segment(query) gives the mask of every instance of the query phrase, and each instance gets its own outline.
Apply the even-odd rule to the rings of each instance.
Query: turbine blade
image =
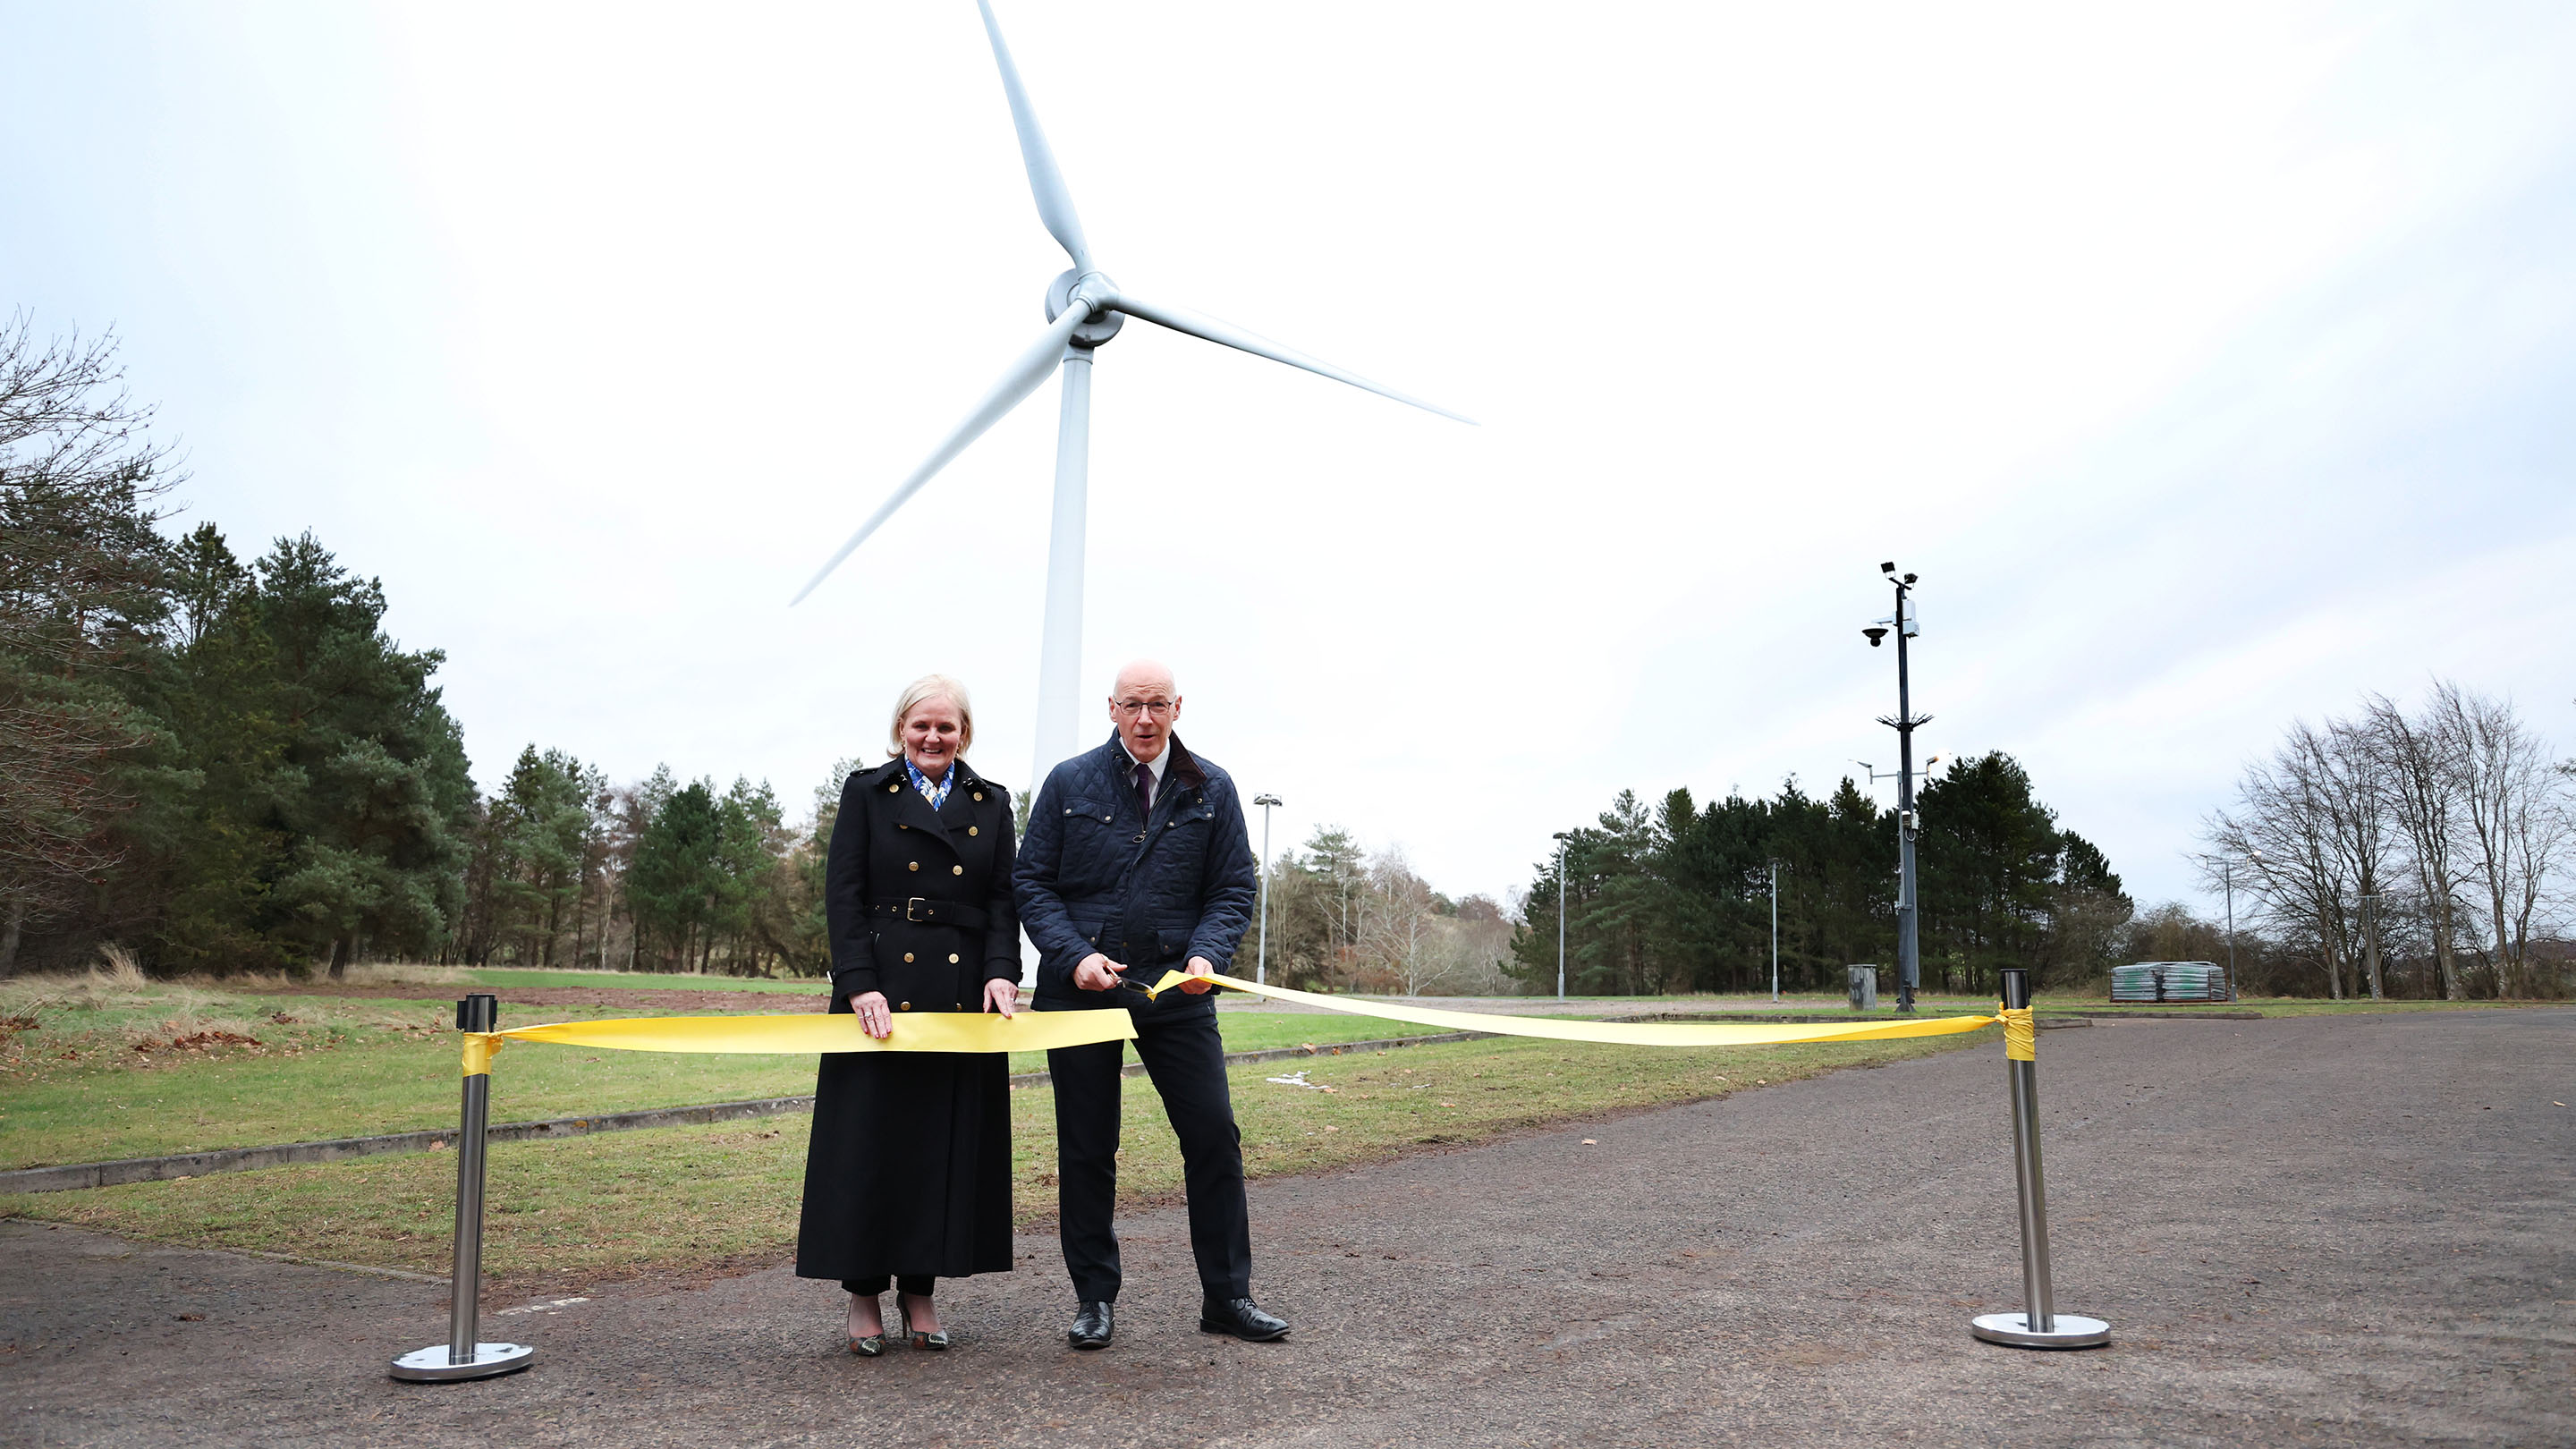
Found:
[[[1069,254],[1077,273],[1094,270],[1078,216],[989,3],[976,0],[994,52],[1019,139],[1035,201],[1044,225]]]
[[[1331,365],[1215,319],[1183,309],[1145,303],[1124,292],[1106,302],[1110,308],[1155,324],[1321,375],[1472,426],[1475,420]]]
[[[1090,304],[1076,300],[1018,360],[979,404],[893,492],[790,600],[791,608],[813,592],[842,562],[942,468],[1034,391],[1056,367],[1074,329],[1090,315]]]

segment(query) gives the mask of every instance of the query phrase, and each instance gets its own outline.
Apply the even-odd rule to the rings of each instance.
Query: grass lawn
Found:
[[[1776,1047],[1661,1049],[1496,1039],[1420,1047],[1382,1055],[1238,1066],[1229,1073],[1249,1174],[1258,1177],[1364,1164],[1430,1146],[1479,1142],[1549,1122],[1718,1096],[1844,1067],[1881,1064],[1989,1042],[1991,1032],[1926,1040]],[[791,1252],[810,1117],[793,1115],[752,1123],[607,1134],[559,1142],[499,1144],[491,1148],[485,1264],[498,1295],[635,1273],[783,1259]],[[453,1156],[435,1153],[0,1199],[0,1214],[83,1225],[152,1240],[280,1253],[441,1274],[447,1267],[454,1184]],[[1182,1187],[1177,1149],[1153,1089],[1141,1076],[1127,1082],[1120,1193],[1127,1205],[1174,1199]],[[1013,1094],[1017,1215],[1023,1224],[1051,1219],[1055,1208],[1052,1094],[1040,1087]],[[1292,1067],[1330,1092],[1269,1082]]]
[[[0,1169],[444,1127],[456,1121],[458,1049],[451,1025],[457,975],[505,978],[463,985],[564,984],[591,979],[622,985],[741,987],[741,980],[527,970],[469,973],[457,968],[409,968],[440,980],[379,982],[420,989],[419,999],[246,994],[194,983],[36,978],[0,983]],[[800,1094],[812,1090],[813,1063],[806,1057],[661,1054],[518,1044],[498,1059],[493,1104],[494,1120],[509,1121]],[[1422,1034],[1429,1029],[1372,1018],[1231,1005],[1218,1018],[1230,1050],[1245,1051]],[[2498,1003],[2265,999],[2198,1008],[2289,1015],[2488,1008]],[[503,1024],[634,1014],[670,1014],[670,1007],[511,1007]],[[1767,996],[1699,996],[1657,1002],[1666,1011],[1728,1013],[1768,1004]],[[1926,1016],[1991,1010],[1991,1004],[1965,997],[1925,997]],[[2050,993],[2042,1010],[2101,1009],[2101,1001]],[[1816,995],[1783,1004],[1837,1016],[1838,999]],[[1043,1054],[1019,1053],[1011,1061],[1014,1072],[1041,1070]],[[1567,1002],[1570,1014],[1597,1015],[1605,998]],[[1532,998],[1527,1014],[1555,1014],[1553,999]],[[813,983],[781,983],[776,990],[809,996]]]
[[[172,983],[53,990],[22,981],[0,999],[0,1019],[32,1020],[34,1028],[0,1034],[0,1169],[377,1134],[455,1125],[460,1050],[452,1026],[454,1001],[247,995]],[[509,1046],[496,1061],[492,1111],[497,1122],[803,1094],[814,1087],[811,1056],[688,1055],[521,1044]],[[1422,1029],[1371,1018],[1228,1012],[1220,1020],[1230,1050],[1243,1051],[1421,1034]],[[641,1014],[614,1006],[512,1009],[503,1025]],[[1043,1070],[1044,1053],[1013,1053],[1013,1072]]]

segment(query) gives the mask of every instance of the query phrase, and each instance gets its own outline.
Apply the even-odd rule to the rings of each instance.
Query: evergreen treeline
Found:
[[[1885,987],[1895,984],[1897,823],[1846,776],[1829,799],[1814,799],[1789,782],[1770,800],[1730,797],[1701,807],[1687,790],[1673,790],[1652,808],[1627,791],[1592,826],[1569,832],[1565,854],[1566,972],[1569,991],[1593,995],[1765,990],[1770,980],[1772,869],[1777,864],[1781,988],[1842,992],[1849,964],[1879,964]],[[2079,835],[2059,828],[2016,760],[1998,753],[1963,760],[1918,792],[1922,978],[1926,990],[1992,991],[2001,966],[2029,967],[2045,985],[2097,977],[2124,948],[2133,906],[2102,853]],[[1558,862],[1539,863],[1512,946],[1511,972],[1530,991],[1553,991],[1557,973]]]
[[[767,786],[679,783],[667,769],[625,790],[562,752],[525,750],[497,796],[481,799],[470,777],[461,733],[432,682],[443,656],[404,648],[382,629],[387,599],[307,533],[245,562],[211,523],[169,540],[160,503],[177,479],[147,433],[151,413],[125,396],[112,339],[39,341],[21,316],[0,329],[0,972],[75,962],[116,941],[162,970],[339,970],[359,956],[742,971],[823,967],[816,837],[787,828]]]
[[[210,524],[173,543],[157,531],[168,456],[144,437],[150,414],[122,393],[111,340],[36,343],[22,317],[0,331],[0,973],[29,955],[79,954],[99,939],[147,940],[169,965],[237,967],[345,960],[366,942],[397,950],[436,944],[452,919],[472,794],[457,729],[428,682],[441,657],[403,650],[381,631],[382,590],[345,572],[311,537],[283,541],[246,566]]]
[[[664,766],[639,785],[611,788],[602,772],[559,751],[541,751],[525,748],[498,794],[480,807],[459,924],[446,951],[467,964],[588,965],[601,968],[765,974],[821,974],[828,966],[821,906],[821,867],[845,761],[817,796],[817,818],[810,828],[790,828],[770,787],[738,779],[726,790],[705,779],[683,784]]]

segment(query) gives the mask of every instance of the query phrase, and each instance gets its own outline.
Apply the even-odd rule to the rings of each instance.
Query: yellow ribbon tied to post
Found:
[[[1401,1021],[1448,1030],[1580,1042],[1667,1047],[1767,1045],[1897,1039],[1960,1034],[1999,1024],[2005,1026],[2007,1058],[2035,1061],[2035,1029],[2031,1010],[1998,1007],[1998,1014],[1839,1023],[1695,1023],[1611,1022],[1513,1016],[1427,1008],[1326,995],[1255,983],[1219,973],[1204,978],[1226,988],[1339,1013]],[[1181,971],[1169,971],[1148,993],[1157,996],[1192,978]]]
[[[1135,1039],[1136,1030],[1126,1009],[1106,1008],[1074,1011],[1024,1011],[1007,1018],[995,1013],[906,1013],[896,1016],[893,1035],[883,1041],[867,1035],[853,1015],[823,1014],[622,1018],[548,1024],[463,1036],[463,1076],[488,1075],[491,1059],[509,1040],[614,1049],[694,1053],[814,1054],[861,1051],[976,1053],[1028,1051]],[[2010,1060],[2035,1061],[2035,1025],[2031,1009],[1997,1007],[1997,1014],[1838,1023],[1681,1023],[1594,1021],[1467,1012],[1338,997],[1260,984],[1217,973],[1207,979],[1224,988],[1339,1013],[1406,1022],[1451,1031],[1606,1044],[1675,1047],[1776,1045],[1918,1038],[1966,1033],[2001,1024]],[[1171,970],[1148,993],[1159,996],[1191,978]]]
[[[692,1053],[809,1054],[882,1051],[972,1053],[1027,1051],[1135,1039],[1133,1020],[1123,1007],[1067,1011],[1022,1011],[1006,1018],[998,1013],[935,1012],[897,1013],[888,1039],[870,1037],[852,1014],[730,1015],[623,1018],[544,1024],[495,1032],[463,1034],[463,1076],[488,1075],[492,1057],[509,1041],[562,1044],[611,1049]]]

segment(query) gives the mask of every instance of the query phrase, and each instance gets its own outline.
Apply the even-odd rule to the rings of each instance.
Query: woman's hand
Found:
[[[872,991],[850,997],[849,1001],[863,1029],[872,1037],[879,1040],[886,1040],[891,1035],[891,1016],[884,993]]]
[[[985,983],[984,1000],[985,1010],[998,1012],[1007,1018],[1014,1014],[1017,1004],[1019,987],[1017,983],[1008,979],[994,978]]]

